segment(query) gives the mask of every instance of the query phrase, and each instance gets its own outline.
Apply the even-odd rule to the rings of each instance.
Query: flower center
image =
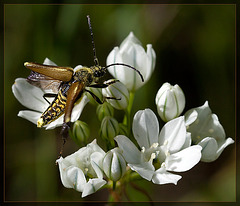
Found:
[[[142,149],[141,151],[143,155],[143,160],[146,162],[151,162],[157,171],[161,166],[163,166],[165,160],[167,155],[169,155],[169,153],[167,149],[167,142],[166,142],[161,146],[159,146],[159,143],[154,143],[148,148],[142,147]]]
[[[159,143],[154,143],[150,146],[151,147],[146,149],[145,146],[144,148],[143,146],[141,151],[143,154],[144,161],[149,162],[149,161],[152,162],[153,162],[153,161],[158,155],[160,151],[159,150],[159,146],[158,148]]]

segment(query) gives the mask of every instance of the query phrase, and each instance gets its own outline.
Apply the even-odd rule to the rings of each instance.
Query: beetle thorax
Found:
[[[94,77],[93,78],[93,73],[91,69],[86,67],[83,67],[81,68],[76,71],[75,72],[73,76],[73,81],[79,81],[85,84],[85,86],[89,86],[93,81]]]

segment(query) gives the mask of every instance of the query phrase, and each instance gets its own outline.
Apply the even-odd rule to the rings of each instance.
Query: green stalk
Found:
[[[116,186],[116,181],[113,181],[113,183],[112,187],[113,191],[115,190]]]
[[[130,92],[129,97],[129,102],[128,106],[125,111],[125,115],[123,120],[123,124],[127,125],[128,131],[129,136],[131,133],[131,125],[132,123],[130,117],[133,104],[134,98],[135,93],[134,92]]]

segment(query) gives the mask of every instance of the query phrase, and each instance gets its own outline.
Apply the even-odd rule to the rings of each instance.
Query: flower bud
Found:
[[[147,51],[142,47],[141,43],[135,36],[132,31],[126,38],[121,44],[120,47],[115,47],[110,53],[107,58],[107,65],[115,63],[122,63],[127,64],[135,68],[140,71],[144,79],[144,83],[137,72],[131,69],[124,66],[116,66],[108,68],[109,73],[115,78],[119,80],[126,86],[129,91],[135,91],[146,83],[150,79],[151,75],[155,68],[156,56],[155,52],[153,49],[151,44],[147,44]]]
[[[119,135],[123,135],[128,136],[128,129],[126,125],[122,123],[119,123]]]
[[[114,114],[114,110],[112,106],[107,102],[103,102],[105,103],[98,105],[96,112],[99,120],[102,121],[105,116],[113,116]]]
[[[107,152],[103,159],[103,169],[105,173],[108,178],[115,182],[119,180],[124,174],[126,170],[126,162],[122,155],[122,153],[120,149],[119,148],[115,148]]]
[[[87,140],[88,139],[90,135],[90,131],[88,126],[85,122],[78,120],[73,124],[73,128],[71,134],[72,139],[79,145],[86,144]]]
[[[114,137],[118,135],[119,131],[119,125],[116,119],[112,117],[108,116],[107,116],[103,118],[101,125],[101,129],[100,136],[104,139],[105,139],[110,142],[113,147],[115,145],[114,141]]]
[[[108,97],[112,97],[117,99],[107,99],[106,101],[110,103],[115,109],[122,110],[126,109],[128,105],[129,101],[129,93],[127,89],[124,84],[123,85],[122,83],[118,81],[114,83],[109,85],[107,88],[102,89],[102,92],[103,96]],[[112,81],[114,81],[112,78],[111,80],[105,81],[106,84]]]
[[[175,118],[179,116],[182,112],[185,106],[185,97],[183,92],[179,86],[177,84],[173,86],[172,85],[168,83],[164,83],[160,89],[158,91],[155,100],[155,102],[157,106],[158,113],[160,116],[162,120],[166,122]]]

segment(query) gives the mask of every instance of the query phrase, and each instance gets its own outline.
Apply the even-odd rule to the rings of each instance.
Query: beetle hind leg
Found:
[[[50,105],[50,103],[47,98],[54,98],[58,95],[57,94],[49,93],[45,93],[44,95],[43,93],[43,97]]]

